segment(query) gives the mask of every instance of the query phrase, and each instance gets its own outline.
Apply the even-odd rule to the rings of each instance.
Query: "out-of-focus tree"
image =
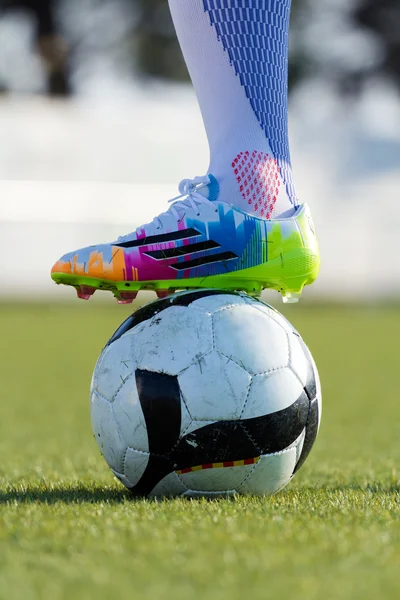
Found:
[[[336,88],[341,94],[358,94],[367,83],[378,78],[385,78],[400,87],[400,0],[292,0],[289,73],[290,90],[296,89],[296,85],[309,79],[316,79]],[[55,15],[52,19],[69,46],[71,67],[75,75],[90,71],[91,65],[109,64],[114,71],[135,72],[146,76],[186,82],[189,78],[177,40],[167,0],[0,0],[0,19],[12,8],[22,7],[43,11],[45,6],[51,7]],[[50,34],[37,45],[50,73],[57,72],[58,64],[67,65],[66,59],[55,42],[62,36]]]
[[[134,42],[139,70],[144,74],[181,81],[189,78],[188,74],[175,33],[174,27],[170,13],[167,0],[134,0],[138,6],[138,19],[134,34]]]
[[[358,76],[358,88],[368,79],[372,76],[379,75],[390,78],[400,91],[400,0],[363,0],[358,3],[353,13],[354,23],[359,27],[368,31],[372,34],[380,48],[380,58],[372,72],[368,69],[360,70]]]
[[[35,49],[39,54],[43,62],[47,78],[47,93],[52,96],[69,96],[71,93],[69,78],[68,57],[68,48],[59,30],[59,24],[56,17],[57,0],[0,0],[0,19],[9,13],[16,13],[20,12],[25,13],[32,18],[34,29]],[[2,91],[6,91],[6,87],[2,87]]]
[[[334,2],[317,0],[293,0],[291,34],[290,70],[289,75],[292,90],[299,81],[311,76],[326,78],[342,93],[350,93],[359,92],[365,83],[376,77],[385,76],[391,79],[400,89],[400,0],[352,0],[343,8],[346,30],[354,29],[354,36],[363,37],[375,50],[373,60],[370,55],[364,60],[362,46],[358,46],[355,52],[360,54],[356,60],[350,48],[348,59],[343,54],[338,58],[334,51],[330,57],[321,47],[321,55],[316,49],[315,44],[310,43],[310,37],[318,37],[316,30],[315,19],[317,11],[321,22],[332,20],[333,6],[337,12],[343,9]],[[176,38],[168,7],[168,0],[126,0],[136,3],[139,16],[133,37],[136,50],[139,70],[144,74],[177,80],[187,80],[188,74]],[[339,43],[343,32],[338,21],[338,31],[332,30],[331,34]]]

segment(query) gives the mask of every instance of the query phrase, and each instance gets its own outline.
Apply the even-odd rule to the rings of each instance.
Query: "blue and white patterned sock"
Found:
[[[288,101],[287,90],[288,68],[288,40],[291,0],[169,0],[172,15],[181,46],[198,98],[210,146],[210,172],[216,177],[220,186],[220,199],[258,217],[275,218],[292,212],[297,203],[292,174],[288,136]]]

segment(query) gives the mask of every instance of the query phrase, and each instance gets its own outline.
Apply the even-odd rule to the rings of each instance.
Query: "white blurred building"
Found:
[[[33,97],[3,97],[0,101],[0,266],[1,273],[0,296],[52,295],[63,300],[67,296],[50,281],[49,270],[53,262],[66,251],[101,241],[109,241],[132,230],[167,208],[166,201],[175,195],[179,179],[204,174],[208,163],[208,147],[194,94],[189,87],[152,85],[121,88],[110,97],[111,85],[68,103]],[[291,111],[291,141],[293,162],[299,197],[312,206],[321,245],[323,267],[319,281],[307,293],[306,297],[375,299],[400,295],[400,262],[397,257],[400,222],[400,119],[398,107],[388,94],[370,94],[358,109],[344,113],[343,105],[334,104],[326,91],[316,87],[298,95]]]

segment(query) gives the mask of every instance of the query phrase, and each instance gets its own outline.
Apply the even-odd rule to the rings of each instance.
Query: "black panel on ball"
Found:
[[[174,470],[168,456],[179,440],[181,423],[181,402],[179,385],[177,377],[138,369],[135,374],[138,393],[146,424],[150,456],[146,469],[141,479],[132,491],[136,495],[148,495],[158,482],[169,473]]]
[[[305,428],[309,414],[309,399],[304,391],[292,405],[281,411],[256,418],[231,421],[221,421],[200,428],[179,439],[181,413],[178,383],[176,378],[164,375],[157,381],[158,374],[138,371],[136,376],[140,400],[148,429],[150,459],[142,478],[131,491],[135,495],[148,495],[157,484],[167,475],[177,470],[215,462],[227,462],[254,458],[260,455],[282,451],[295,442]]]
[[[300,435],[306,425],[309,409],[309,402],[306,394],[302,393],[299,399],[293,404],[284,410],[264,416],[249,419],[233,421],[221,421],[198,429],[182,438],[172,452],[170,456],[176,470],[208,463],[236,461],[282,451],[292,444]]]
[[[181,402],[179,385],[177,377],[165,374],[152,372],[144,370],[136,370],[136,385],[140,401],[146,424],[148,437],[149,449],[150,454],[166,455],[172,450],[179,438],[181,423]]]
[[[307,421],[305,437],[303,445],[302,452],[294,470],[294,474],[299,470],[306,460],[315,442],[317,435],[318,431],[319,415],[319,410],[318,399],[314,398],[310,404],[310,409]]]
[[[140,308],[123,322],[110,339],[106,345],[106,347],[112,344],[128,331],[132,329],[137,325],[152,318],[154,316],[167,308],[174,306],[182,306],[187,307],[195,301],[201,298],[216,295],[227,295],[240,296],[240,293],[214,289],[198,289],[190,292],[184,292],[162,299],[154,301]]]

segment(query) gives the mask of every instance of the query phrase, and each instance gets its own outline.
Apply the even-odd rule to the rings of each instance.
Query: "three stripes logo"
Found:
[[[177,258],[176,262],[167,265],[176,271],[180,271],[215,263],[224,262],[237,259],[238,257],[234,252],[228,251],[217,252],[222,248],[220,244],[212,240],[199,241],[193,240],[203,234],[195,228],[188,228],[188,229],[157,235],[150,236],[130,241],[121,242],[114,245],[128,249],[174,242],[185,241],[190,242],[185,244],[166,249],[147,250],[142,253],[160,262]],[[179,257],[189,257],[201,253],[202,256],[195,257],[189,260],[179,261]]]

